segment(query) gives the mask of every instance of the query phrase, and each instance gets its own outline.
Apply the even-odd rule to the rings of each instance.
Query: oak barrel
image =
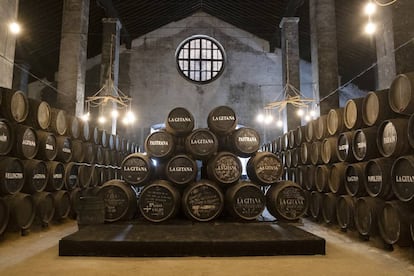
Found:
[[[48,179],[48,183],[45,189],[47,191],[53,192],[54,191],[61,190],[64,186],[64,178],[65,168],[63,163],[56,161],[48,161],[46,163],[48,170],[49,177]]]
[[[169,160],[166,165],[165,170],[165,174],[167,179],[172,182],[179,185],[184,185],[194,181],[197,175],[198,171],[197,165],[194,159],[187,155],[182,154],[176,155]]]
[[[154,170],[153,165],[150,159],[145,155],[141,153],[135,153],[127,156],[123,161],[121,165],[121,174],[123,179],[128,183],[134,185],[143,185],[147,184],[150,180],[152,176]]]
[[[235,112],[231,107],[227,106],[218,106],[209,112],[207,119],[207,124],[210,131],[217,135],[225,135],[229,134],[236,129],[237,123],[237,118]]]
[[[36,155],[38,151],[39,147],[38,139],[35,130],[31,127],[19,124],[12,124],[15,132],[15,141],[14,146],[12,149],[12,154],[17,157],[24,159],[33,159]]]
[[[345,129],[343,114],[344,110],[343,108],[338,108],[336,109],[330,109],[327,115],[327,130],[330,135],[336,135],[344,131]]]
[[[376,158],[381,156],[381,155],[378,149],[377,143],[375,143],[377,135],[378,135],[378,131],[377,127],[373,126],[373,127],[364,128],[356,130],[353,135],[352,140],[352,151],[354,156],[357,161],[361,161]]]
[[[54,220],[59,221],[59,222],[67,218],[68,218],[71,208],[71,204],[70,195],[68,191],[64,190],[61,190],[57,191],[51,192],[54,200],[55,213],[54,211]]]
[[[414,155],[410,155],[406,156],[402,156],[395,160],[392,166],[391,173],[392,185],[392,189],[397,198],[401,201],[405,202],[409,202],[413,200],[414,196]]]
[[[11,231],[28,230],[32,225],[34,221],[35,217],[35,207],[32,195],[24,193],[19,193],[12,195],[8,195],[3,198],[8,205],[8,209],[10,210],[10,218],[8,227]]]
[[[368,162],[365,167],[365,175],[364,182],[365,188],[368,194],[372,197],[376,197],[381,198],[387,200],[394,198],[394,194],[393,192],[391,182],[392,184],[391,172],[392,166],[394,162],[394,159],[384,158],[376,158],[378,159],[373,159]]]
[[[6,229],[9,222],[10,214],[9,207],[5,200],[1,197],[0,198],[0,236],[4,233]]]
[[[354,223],[354,218],[355,204],[356,198],[348,195],[342,195],[338,197],[337,206],[337,221],[340,228],[345,230],[346,229],[353,229],[355,224]]]
[[[325,193],[324,195],[323,193],[322,212],[322,216],[325,223],[330,224],[336,223],[337,217],[336,218],[338,196],[332,193]]]
[[[362,115],[364,123],[368,126],[378,125],[383,121],[387,119],[393,118],[397,115],[391,108],[388,100],[389,90],[374,91],[369,92],[364,98],[363,102]]]
[[[216,153],[218,149],[218,140],[215,134],[209,130],[204,128],[200,128],[202,129],[197,129],[190,133],[187,137],[185,143],[185,148],[188,154],[192,155],[195,159],[206,160]]]
[[[21,91],[17,90],[18,91],[14,91],[7,89],[2,89],[2,98],[0,102],[1,107],[0,111],[3,116],[9,120],[16,123],[21,123],[28,117],[29,111],[29,106],[28,99],[25,93]]]
[[[414,113],[414,92],[413,88],[414,84],[414,72],[404,74],[400,74],[395,77],[391,84],[388,96],[389,105],[393,111],[402,114],[409,115]]]
[[[241,127],[233,132],[230,139],[231,151],[238,156],[246,158],[251,156],[259,150],[261,141],[259,133],[255,129],[246,127]]]
[[[356,129],[361,128],[365,125],[364,124],[362,117],[362,107],[364,98],[362,96],[361,98],[349,99],[346,103],[344,109],[343,116],[344,114],[344,125],[349,129]]]
[[[56,134],[61,135],[65,135],[68,126],[67,125],[67,120],[66,118],[67,116],[65,111],[60,109],[55,108],[51,108],[51,123],[48,129],[48,130],[53,132]]]
[[[365,182],[364,177],[365,179],[365,168],[367,164],[367,162],[360,162],[358,163],[348,164],[345,170],[344,182],[346,191],[348,195],[353,196],[363,196],[367,195],[367,194],[364,183]]]
[[[258,152],[248,160],[246,167],[247,174],[252,181],[258,184],[266,186],[266,185],[270,185],[275,183],[279,180],[283,173],[283,165],[279,158],[275,154],[268,152]]]
[[[385,201],[381,199],[377,198],[367,197],[359,197],[355,203],[355,209],[354,213],[355,223],[356,228],[362,236],[375,236],[378,232],[378,219],[385,205]]]
[[[177,107],[173,109],[172,109],[167,116],[165,124],[166,128],[167,131],[172,134],[178,136],[183,136],[187,135],[193,131],[194,125],[194,118],[190,111],[182,107]]]
[[[38,130],[37,129],[36,133],[38,140],[39,147],[38,151],[36,155],[36,158],[41,160],[48,161],[54,160],[56,157],[58,152],[57,143],[57,139],[54,133]]]
[[[29,109],[29,113],[27,117],[24,122],[24,124],[28,125],[37,129],[46,130],[48,129],[51,123],[51,108],[49,104],[47,102],[28,98]]]
[[[47,226],[52,220],[54,216],[55,211],[54,198],[52,194],[48,192],[37,192],[33,194],[33,198],[35,210],[35,222],[37,222],[42,226]]]
[[[382,156],[387,157],[397,157],[412,152],[408,139],[408,118],[398,118],[396,119],[391,119],[383,121],[378,128],[377,143],[378,148]]]
[[[4,119],[0,119],[0,155],[7,155],[10,153],[15,142],[15,135],[12,126],[8,120]]]
[[[171,157],[174,153],[175,149],[175,143],[173,135],[164,130],[159,130],[148,135],[145,141],[145,150],[149,156],[149,157],[157,159],[167,159]]]
[[[12,195],[17,193],[21,191],[24,185],[25,179],[24,168],[23,164],[20,159],[12,157],[0,157],[0,194],[5,195]]]
[[[46,188],[48,181],[49,173],[48,175],[48,170],[47,166],[45,162],[40,160],[31,160],[21,160],[24,167],[25,183],[21,191],[25,193],[33,194],[37,192],[42,192]]]

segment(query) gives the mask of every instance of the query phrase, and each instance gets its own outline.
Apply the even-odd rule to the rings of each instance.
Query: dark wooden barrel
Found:
[[[305,189],[311,191],[316,189],[315,185],[316,173],[316,167],[312,165],[307,165],[306,168],[306,179],[304,182]]]
[[[96,165],[90,165],[84,164],[78,166],[78,183],[80,188],[85,189],[91,187],[97,187],[100,182],[100,175],[98,174],[98,170]]]
[[[28,125],[35,128],[36,129],[40,129],[45,130],[49,128],[51,121],[51,108],[50,106],[47,102],[28,98],[29,109],[29,113],[27,117],[24,122],[25,125]]]
[[[327,115],[322,115],[315,120],[316,124],[314,125],[315,135],[314,135],[317,140],[322,140],[328,136],[329,134],[327,128]]]
[[[251,156],[259,150],[261,142],[259,133],[255,129],[246,127],[242,127],[234,131],[231,136],[230,141],[231,147],[231,151],[238,156],[246,158]]]
[[[85,142],[90,142],[91,140],[91,131],[89,122],[85,120],[81,120],[80,123],[80,139]]]
[[[72,141],[70,137],[66,136],[57,136],[56,138],[57,154],[55,159],[62,162],[66,163],[71,161],[72,157]]]
[[[226,135],[231,133],[236,128],[237,124],[237,118],[235,112],[231,107],[227,106],[219,106],[210,111],[207,118],[207,123],[209,130],[218,135]]]
[[[21,191],[25,193],[34,194],[32,193],[41,192],[46,188],[48,180],[49,175],[48,174],[48,170],[47,166],[45,162],[40,160],[21,160],[24,167],[25,183]]]
[[[397,113],[408,115],[414,113],[414,92],[413,88],[414,72],[409,72],[411,73],[401,74],[397,75],[392,82],[389,92],[388,97],[389,104],[392,110]]]
[[[12,149],[12,154],[17,157],[24,159],[33,159],[36,155],[39,149],[39,145],[37,135],[34,129],[30,127],[24,125],[18,124],[12,124],[15,132],[15,143]]]
[[[0,119],[0,155],[8,155],[11,151],[14,144],[15,138],[14,131],[12,127],[12,123],[11,125],[8,120],[4,119]]]
[[[175,143],[173,135],[168,132],[164,130],[159,130],[148,135],[145,141],[145,150],[149,156],[149,157],[157,159],[167,159],[171,157],[174,153],[175,149]]]
[[[414,148],[414,112],[409,118],[408,126],[407,130],[408,140],[411,147]]]
[[[267,190],[266,195],[266,205],[268,210],[271,215],[280,220],[293,221],[297,220],[303,216],[307,208],[308,203],[306,199],[307,199],[303,189],[297,184],[291,181],[282,181],[274,185],[273,185]]]
[[[297,131],[296,127],[295,129],[289,130],[288,133],[288,148],[292,149],[293,148],[295,147],[295,138],[296,134],[295,134]]]
[[[3,198],[7,204],[10,211],[10,218],[8,228],[13,231],[24,230],[28,230],[32,225],[34,221],[35,217],[35,207],[32,195],[18,192],[20,193],[12,195],[8,195]]]
[[[69,191],[70,191],[76,188],[77,187],[79,187],[79,181],[78,177],[79,165],[76,163],[74,162],[64,163],[64,185],[66,190]]]
[[[326,138],[322,141],[321,148],[321,157],[322,161],[326,164],[338,162],[339,160],[336,152],[337,146],[338,140],[337,142],[337,137],[328,137],[330,138]]]
[[[90,164],[95,163],[96,153],[96,146],[94,143],[90,142],[84,142],[83,145],[84,159],[83,161]]]
[[[51,123],[48,129],[48,130],[53,132],[56,134],[61,135],[65,135],[68,126],[67,125],[67,120],[66,118],[67,116],[65,111],[60,109],[55,108],[51,108]]]
[[[21,91],[14,91],[7,89],[3,89],[2,94],[2,98],[0,102],[1,107],[0,111],[3,116],[12,122],[21,123],[28,117],[29,111],[29,105],[28,100],[26,94]]]
[[[49,177],[48,179],[48,183],[45,190],[51,192],[55,191],[60,190],[64,187],[64,180],[65,168],[63,164],[63,163],[56,161],[48,161],[46,163],[48,170]]]
[[[259,186],[249,181],[240,181],[226,190],[225,197],[225,207],[228,213],[234,218],[241,220],[246,220],[248,221],[257,219],[262,213],[266,206],[266,201],[265,196],[263,192]]]
[[[123,161],[121,165],[121,174],[123,179],[128,183],[134,185],[138,185],[138,186],[147,184],[150,180],[152,176],[154,170],[153,165],[150,159],[145,155],[141,153],[135,153],[127,156]]]
[[[402,156],[395,160],[392,167],[391,171],[392,187],[394,193],[399,200],[404,202],[408,202],[413,200],[414,196],[414,155],[409,155],[407,156]]]
[[[412,204],[407,203],[395,200],[386,202],[384,207],[378,218],[379,223],[378,224],[381,236],[384,241],[389,244],[396,244],[403,247],[412,245],[412,242],[410,230],[410,224],[413,218],[414,210]]]
[[[167,131],[172,134],[178,136],[183,136],[187,135],[193,131],[194,125],[194,118],[190,111],[182,107],[176,107],[169,112],[167,116],[165,124],[166,128]]]
[[[109,135],[111,134],[104,129],[102,129],[100,133],[101,133],[101,144],[103,148],[105,148],[109,147]]]
[[[104,183],[98,193],[98,195],[102,197],[104,201],[105,207],[105,222],[114,222],[122,220],[129,220],[133,218],[136,214],[138,209],[137,196],[136,192],[132,188],[132,187],[122,180],[113,179],[108,181]]]
[[[293,166],[292,163],[292,150],[290,149],[286,149],[288,150],[284,151],[284,159],[282,159],[282,161],[285,165],[288,169],[289,168]]]
[[[223,209],[224,205],[224,197],[223,193],[221,189],[217,184],[212,181],[206,179],[202,179],[196,182],[193,182],[186,187],[182,195],[182,203],[181,205],[184,213],[189,219],[197,221],[204,222],[210,221],[218,217],[221,213]]]
[[[315,120],[310,120],[305,126],[305,141],[309,143],[313,141],[315,136],[315,130],[314,130],[316,122]]]
[[[283,165],[279,158],[275,154],[268,152],[258,152],[248,160],[246,167],[247,174],[250,179],[254,182],[258,184],[266,186],[266,185],[270,185],[275,183],[279,180],[283,173]]]
[[[97,126],[93,128],[91,135],[92,137],[91,136],[92,142],[96,145],[101,145],[102,143],[102,129],[99,129]]]
[[[115,140],[116,138],[115,134],[109,134],[108,139],[108,148],[111,150],[115,150]]]
[[[336,223],[337,218],[336,209],[337,211],[337,206],[338,196],[332,193],[326,193],[321,196],[323,197],[322,204],[322,217],[325,223],[330,224]]]
[[[301,165],[297,167],[297,171],[296,176],[297,174],[297,178],[296,182],[303,188],[306,189],[306,185],[305,184],[307,180],[307,166],[305,165]]]
[[[300,147],[303,142],[305,142],[305,126],[298,126],[295,132],[294,131],[294,135],[295,147]]]
[[[387,157],[397,157],[412,152],[408,139],[408,119],[404,118],[399,118],[397,119],[390,119],[382,122],[378,129],[377,142],[378,148],[382,156]]]
[[[291,163],[292,167],[297,167],[299,164],[299,153],[300,155],[299,150],[301,150],[297,148],[293,148],[291,151]]]
[[[64,190],[58,190],[60,191],[55,191],[51,193],[53,197],[54,201],[55,212],[54,213],[54,220],[59,221],[61,221],[67,218],[68,218],[71,208],[71,204],[70,195],[68,191]]]
[[[381,198],[385,200],[389,200],[395,197],[392,189],[392,185],[391,170],[394,160],[387,158],[376,158],[378,159],[373,159],[368,162],[365,167],[365,175],[364,182],[365,188],[368,194],[372,197],[376,197]]]
[[[312,191],[310,197],[309,207],[309,211],[311,216],[314,220],[319,221],[322,215],[323,194],[319,192],[315,191]]]
[[[5,200],[1,197],[0,198],[0,236],[4,233],[6,229],[9,222],[10,217],[10,213],[8,205]]]
[[[197,175],[198,171],[197,165],[194,159],[187,155],[181,154],[173,157],[168,161],[165,167],[165,174],[167,179],[173,183],[180,185],[184,185],[194,181]]]
[[[396,113],[392,110],[389,104],[388,98],[389,90],[384,90],[373,92],[374,91],[369,92],[364,98],[362,110],[362,115],[364,123],[368,126],[372,126],[380,124],[384,120],[396,117]]]
[[[355,209],[354,213],[355,223],[356,228],[362,236],[375,236],[378,232],[378,219],[385,205],[385,201],[381,199],[369,197],[359,197],[355,203]]]
[[[376,158],[381,156],[377,146],[376,140],[378,131],[377,127],[373,126],[368,128],[359,129],[354,132],[352,139],[352,151],[354,156],[357,161],[361,161]]]
[[[242,173],[242,164],[238,156],[230,152],[224,152],[224,151],[216,154],[209,159],[207,165],[207,174],[209,179],[225,186],[228,186],[232,184],[237,182],[240,178]]]
[[[340,228],[344,230],[349,229],[353,229],[355,224],[354,223],[354,218],[355,204],[356,198],[348,195],[342,195],[338,197],[337,206],[337,222]]]
[[[337,141],[337,146],[336,151],[339,161],[346,162],[352,162],[356,161],[352,149],[352,143],[353,131],[350,131],[339,134]]]
[[[67,122],[67,126],[66,135],[72,138],[73,139],[79,139],[81,136],[81,129],[82,125],[81,124],[80,119],[75,116],[68,115],[67,117],[66,115]]]
[[[54,160],[56,158],[58,151],[56,135],[50,132],[46,132],[41,130],[37,130],[36,133],[38,141],[39,147],[38,152],[37,150],[36,158],[41,160],[48,161]]]
[[[25,179],[24,168],[23,164],[20,159],[12,157],[0,157],[0,194],[5,195],[12,195],[17,193],[21,191],[24,185]]]
[[[303,143],[302,144],[300,148],[300,163],[303,164],[311,164],[310,154],[311,150],[311,143],[305,143],[307,142]]]
[[[314,183],[317,191],[322,193],[323,192],[329,192],[329,187],[328,185],[331,168],[331,166],[329,165],[319,165],[318,167],[317,165],[314,175]]]
[[[312,142],[310,150],[310,159],[312,164],[314,165],[323,164],[321,152],[322,148],[322,142],[318,141],[313,141],[315,142]]]
[[[84,149],[83,141],[79,139],[73,139],[75,140],[71,140],[72,148],[71,150],[72,154],[71,161],[80,163],[84,162],[86,153],[83,149]]]
[[[48,226],[48,225],[52,220],[54,216],[55,211],[54,198],[52,194],[48,192],[37,192],[33,194],[33,198],[35,211],[35,224],[36,222],[42,226]]]
[[[201,128],[202,129],[197,129],[192,132],[187,136],[185,144],[186,151],[196,159],[206,160],[216,153],[218,149],[218,140],[215,134],[209,130]]]
[[[330,109],[330,110],[327,115],[327,132],[331,135],[336,135],[344,131],[345,129],[343,113],[344,113],[344,109],[342,108],[338,108],[336,109]]]
[[[103,154],[104,159],[103,164],[107,166],[112,165],[113,163],[111,152],[108,147],[106,148],[102,148]]]
[[[102,145],[95,145],[95,163],[100,165],[104,165],[105,158],[104,155],[104,147],[103,149]]]
[[[140,194],[138,205],[140,212],[143,217],[149,221],[154,222],[162,222],[174,218],[177,214],[179,210],[181,201],[181,197],[180,193],[176,187],[174,187],[172,183],[165,180],[155,180],[144,188]]]
[[[348,100],[345,105],[343,115],[344,113],[344,124],[347,129],[356,129],[361,128],[365,125],[364,124],[362,117],[362,107],[364,98],[362,96],[361,98],[357,98]]]
[[[341,163],[336,163],[331,165],[330,172],[328,181],[329,191],[337,195],[344,194],[345,194],[346,191],[344,181],[345,183],[345,171],[347,167],[347,164],[343,162],[339,162]]]
[[[344,182],[346,191],[348,195],[353,196],[363,196],[367,195],[367,194],[364,183],[365,173],[365,168],[367,164],[367,162],[362,162],[358,163],[348,164],[345,170],[345,175]]]

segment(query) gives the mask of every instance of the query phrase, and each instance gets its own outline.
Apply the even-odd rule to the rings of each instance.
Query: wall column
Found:
[[[316,91],[319,96],[319,100],[325,99],[320,102],[320,115],[327,114],[331,108],[335,108],[339,107],[339,96],[338,92],[328,97],[329,94],[338,88],[338,71],[337,48],[336,26],[335,5],[335,0],[310,0],[309,4],[310,14],[311,48],[312,70],[312,74],[314,86],[314,91]]]
[[[89,0],[64,0],[62,23],[62,28],[59,63],[58,82],[57,88],[59,92],[57,98],[58,106],[73,115],[80,116],[84,113],[85,82],[87,51],[87,44],[89,13]]]
[[[298,27],[299,17],[283,17],[280,24],[282,42],[281,40],[282,55],[283,87],[288,83],[298,90],[300,90],[300,67],[299,44],[299,36]],[[297,108],[290,104],[286,105],[286,123],[283,125],[287,127],[285,131],[296,129],[297,127],[301,125],[301,121],[297,114]],[[290,89],[288,89],[288,95],[293,96],[297,95]]]

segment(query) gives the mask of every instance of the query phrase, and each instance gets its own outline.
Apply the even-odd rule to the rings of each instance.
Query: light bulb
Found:
[[[111,114],[112,118],[116,118],[120,115],[119,114],[118,110],[114,109],[111,111]]]
[[[376,24],[370,21],[371,22],[368,22],[365,26],[365,33],[369,35],[371,35],[375,33],[376,31]]]
[[[270,124],[273,120],[273,116],[271,115],[267,115],[264,119],[264,123],[266,124]]]
[[[278,127],[283,127],[283,121],[282,120],[278,120],[276,124]]]
[[[89,121],[90,117],[90,113],[88,112],[84,114],[80,117],[81,119],[81,120],[85,121]]]
[[[373,15],[376,11],[376,5],[372,2],[368,2],[364,7],[364,13],[369,16]]]
[[[260,113],[261,114],[258,114],[256,118],[257,122],[261,123],[264,122],[264,115]]]
[[[309,114],[311,117],[316,117],[316,111],[315,110],[311,110]]]
[[[104,116],[100,116],[98,119],[98,123],[103,124],[106,122],[106,118]]]
[[[304,116],[304,112],[305,113],[303,109],[298,109],[297,111],[297,115],[300,117]]]
[[[9,25],[9,30],[12,34],[16,34],[16,35],[20,33],[21,31],[21,26],[16,22],[11,22]]]
[[[306,122],[309,122],[311,120],[311,116],[310,115],[306,115],[304,119],[305,119]]]

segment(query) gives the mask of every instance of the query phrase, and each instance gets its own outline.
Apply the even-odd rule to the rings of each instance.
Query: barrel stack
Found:
[[[275,139],[271,144],[271,150],[280,157],[284,156],[285,179],[296,180],[301,187],[307,191],[310,199],[310,205],[307,214],[316,221],[332,224],[336,223],[342,231],[355,230],[364,240],[377,235],[388,245],[412,246],[414,238],[414,100],[414,73],[400,74],[393,81],[390,89],[368,92],[365,97],[348,100],[343,108],[331,109],[328,113]],[[294,165],[293,159],[298,159],[298,165]],[[298,157],[293,158],[299,152]]]

